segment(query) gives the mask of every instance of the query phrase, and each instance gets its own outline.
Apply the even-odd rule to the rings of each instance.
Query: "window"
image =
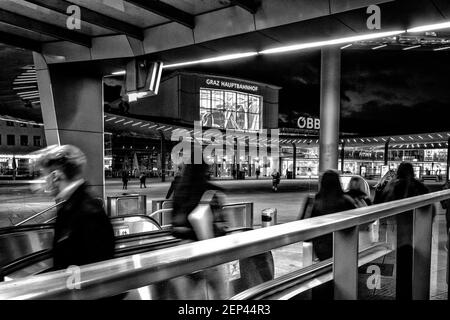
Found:
[[[226,90],[200,89],[200,117],[203,126],[224,129],[231,129],[257,131],[261,129],[261,120],[262,100],[260,96],[244,93]]]
[[[28,136],[26,135],[21,135],[20,138],[20,145],[23,146],[28,146]]]
[[[25,123],[19,123],[19,126],[22,127],[27,127],[27,124]]]
[[[33,128],[40,128],[40,125],[33,125]]]
[[[0,146],[2,142],[1,143],[1,138],[2,136],[0,134]]]
[[[39,136],[34,136],[33,139],[33,145],[36,147],[40,147],[41,145],[41,137]]]
[[[14,123],[11,121],[6,121],[6,125],[9,126],[14,126]]]
[[[7,145],[13,146],[14,144],[15,146],[15,135],[7,135]]]

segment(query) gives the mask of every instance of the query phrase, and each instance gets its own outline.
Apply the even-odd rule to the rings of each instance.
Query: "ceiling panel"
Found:
[[[54,41],[58,39],[49,36],[43,35],[44,34],[34,32],[24,29],[10,25],[6,24],[0,22],[0,31],[27,38],[37,41],[44,42]]]
[[[50,10],[27,2],[23,0],[0,0],[0,8],[32,19],[39,20],[42,22],[48,23],[62,28],[66,28],[67,15]],[[79,32],[86,34],[90,36],[97,36],[110,34],[112,33],[110,30],[95,26],[88,23],[82,21],[81,26],[81,30],[73,30]]]
[[[170,5],[193,15],[198,15],[207,12],[223,8],[230,6],[230,0],[161,0]]]
[[[151,26],[169,22],[169,20],[163,17],[121,0],[99,0],[95,1],[89,0],[67,0],[73,3],[114,18],[137,26],[141,28],[146,28]]]

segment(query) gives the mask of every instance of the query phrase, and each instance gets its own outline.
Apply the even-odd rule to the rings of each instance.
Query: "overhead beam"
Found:
[[[91,47],[91,39],[86,35],[63,28],[47,23],[43,22],[20,15],[15,13],[0,9],[0,22],[8,24],[24,29],[38,33],[40,33],[63,40],[71,42],[87,47]]]
[[[255,14],[257,10],[260,5],[260,1],[250,0],[232,0],[231,3],[244,9],[248,11],[253,14]]]
[[[125,22],[110,17],[79,5],[75,5],[80,9],[80,16],[81,20],[89,23],[95,25],[123,34],[127,35],[140,40],[144,40],[143,31],[139,28],[135,26]],[[63,0],[28,0],[26,1],[48,9],[64,14],[68,14],[67,12],[67,8],[76,4]]]
[[[172,21],[174,21],[186,26],[192,29],[195,27],[195,17],[192,15],[184,11],[170,5],[161,1],[155,0],[123,0],[127,2],[164,17]]]
[[[26,38],[12,34],[3,32],[0,32],[0,42],[4,44],[20,48],[37,52],[41,52],[41,47],[39,42]]]

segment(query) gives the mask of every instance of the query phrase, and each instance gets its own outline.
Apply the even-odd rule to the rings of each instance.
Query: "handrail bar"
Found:
[[[63,200],[59,202],[37,213],[13,225],[15,226],[19,226],[41,215],[47,212],[56,207],[57,207],[65,202],[65,200]],[[48,220],[49,221],[52,219]]]
[[[429,205],[450,198],[450,190],[445,190],[414,197],[322,216],[278,225],[270,227],[182,245],[176,247],[109,260],[80,267],[80,289],[74,290],[67,287],[67,281],[72,275],[63,270],[0,284],[0,299],[95,299],[119,294],[130,290],[191,273],[200,270],[239,259],[263,253],[273,249],[353,227]]]

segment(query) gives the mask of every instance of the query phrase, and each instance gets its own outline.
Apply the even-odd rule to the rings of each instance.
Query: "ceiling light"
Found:
[[[340,48],[342,50],[347,48],[353,45],[354,44],[348,44]]]
[[[443,47],[439,48],[433,49],[433,51],[438,51],[450,49],[450,47]]]
[[[126,71],[124,70],[119,70],[121,71],[113,72],[112,75],[122,75],[126,74]]]
[[[422,32],[441,29],[450,28],[450,22],[446,22],[442,23],[434,24],[422,26],[412,28],[407,30],[407,32],[412,32],[410,33],[418,32]]]
[[[274,48],[261,51],[260,54],[269,54],[285,52],[297,50],[320,47],[330,45],[335,45],[366,40],[381,38],[401,34],[406,31],[391,31],[389,32],[372,33],[354,36],[316,42],[304,43],[299,44]]]
[[[403,50],[409,50],[421,47],[421,45],[415,45],[417,46],[412,46],[401,49]]]
[[[254,56],[258,54],[257,52],[244,52],[246,53],[241,53],[225,55],[209,58],[203,59],[184,62],[171,64],[164,65],[163,68],[170,68],[183,66],[195,64],[204,63],[216,62],[232,60],[247,57]]]
[[[376,50],[387,46],[387,44],[382,44],[384,45],[380,45],[372,48],[372,50]]]

